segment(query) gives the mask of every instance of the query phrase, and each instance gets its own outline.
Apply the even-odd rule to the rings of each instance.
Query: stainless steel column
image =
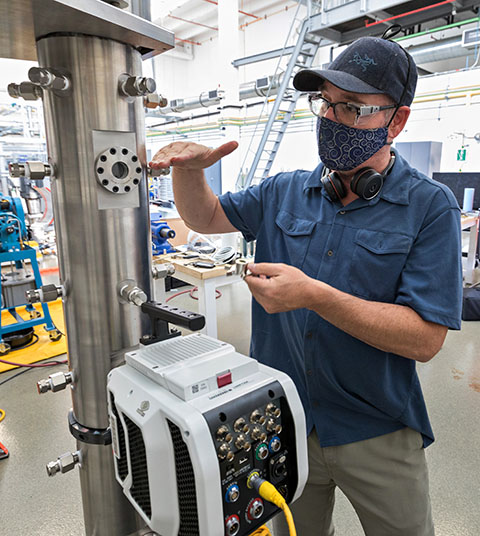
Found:
[[[41,38],[37,44],[39,66],[59,70],[71,81],[71,87],[65,92],[44,91],[44,99],[48,152],[55,171],[52,187],[61,281],[66,290],[64,304],[70,366],[75,378],[72,389],[74,415],[78,422],[90,429],[104,429],[108,428],[106,381],[107,372],[120,362],[125,351],[137,345],[142,329],[142,320],[138,306],[119,301],[118,283],[131,279],[151,297],[150,231],[145,172],[146,161],[143,106],[141,98],[124,98],[119,95],[118,80],[121,74],[141,76],[141,55],[132,47],[112,40],[97,37],[67,34]],[[80,474],[87,535],[120,536],[129,534],[137,529],[136,515],[115,480],[111,446],[95,445],[77,441],[82,454]],[[116,194],[105,189],[97,179],[95,171],[99,154],[110,147],[124,146],[138,155],[142,179],[130,193]]]

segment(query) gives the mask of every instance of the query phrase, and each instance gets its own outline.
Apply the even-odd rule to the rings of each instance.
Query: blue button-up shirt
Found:
[[[321,184],[322,164],[313,171],[281,173],[241,192],[223,194],[219,199],[228,219],[249,241],[257,239],[255,262],[286,263],[342,291],[368,300],[409,306],[425,320],[460,330],[462,284],[460,210],[451,191],[412,168],[402,157],[396,154],[396,161],[379,195],[371,201],[357,199],[346,206],[331,201]],[[339,445],[375,437],[408,426],[422,433],[425,447],[434,440],[417,374],[415,361],[377,349],[345,333],[314,312],[304,309],[270,315],[253,299],[251,355],[262,363],[284,371],[294,380],[306,412],[308,431],[315,427],[321,446]]]

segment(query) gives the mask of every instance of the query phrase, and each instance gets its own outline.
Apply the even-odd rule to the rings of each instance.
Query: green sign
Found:
[[[462,148],[462,149],[457,150],[457,161],[465,161],[466,157],[466,149]]]

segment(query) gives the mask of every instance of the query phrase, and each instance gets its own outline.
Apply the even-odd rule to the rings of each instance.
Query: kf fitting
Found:
[[[65,473],[71,470],[78,464],[81,462],[81,451],[77,451],[73,453],[67,453],[63,454],[55,461],[49,462],[46,467],[47,473],[49,477],[55,476],[58,472]]]

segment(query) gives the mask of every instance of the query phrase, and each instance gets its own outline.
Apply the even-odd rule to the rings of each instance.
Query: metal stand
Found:
[[[49,159],[52,172],[52,191],[61,283],[65,290],[63,298],[72,384],[73,411],[71,419],[77,429],[86,431],[76,435],[78,451],[50,469],[52,474],[79,464],[86,531],[87,536],[125,536],[143,527],[115,480],[111,446],[96,440],[108,427],[106,379],[109,370],[123,362],[125,352],[136,347],[149,322],[137,306],[120,299],[118,288],[123,281],[132,281],[147,297],[151,296],[151,249],[147,191],[143,97],[156,89],[154,81],[141,77],[143,59],[173,47],[174,41],[172,33],[99,0],[22,0],[12,9],[10,0],[0,0],[0,17],[6,30],[0,37],[0,56],[39,60],[39,67],[29,71],[30,81],[9,86],[10,95],[30,99],[43,98]]]

